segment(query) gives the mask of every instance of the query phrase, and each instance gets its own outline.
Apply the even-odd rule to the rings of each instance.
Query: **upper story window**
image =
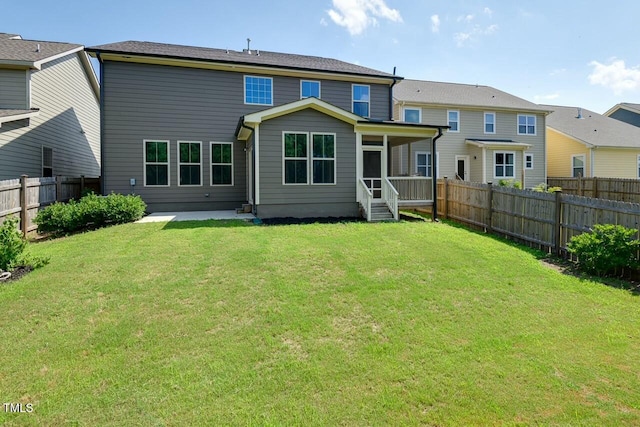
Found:
[[[363,117],[369,117],[370,113],[370,86],[366,85],[361,85],[353,84],[352,87],[352,109],[354,113]]]
[[[169,186],[169,141],[162,141],[144,140],[145,159],[144,163],[145,175],[145,186]]]
[[[419,108],[404,108],[404,122],[411,123],[421,123],[421,109]]]
[[[484,133],[487,134],[495,134],[496,132],[496,114],[492,112],[485,112],[484,115]]]
[[[450,128],[449,132],[459,132],[460,124],[460,115],[459,111],[455,110],[448,110],[447,114],[448,116],[448,124]]]
[[[536,135],[536,117],[532,115],[517,115],[518,123],[518,135]]]
[[[273,105],[273,79],[269,77],[245,76],[244,78],[245,104]]]
[[[321,85],[319,81],[301,80],[301,98],[313,97],[320,98],[321,96]]]

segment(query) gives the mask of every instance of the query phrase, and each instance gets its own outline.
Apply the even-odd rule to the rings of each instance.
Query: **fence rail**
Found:
[[[65,177],[61,176],[45,178],[41,177],[33,178],[24,175],[17,179],[0,181],[0,224],[8,216],[17,214],[20,220],[20,228],[24,235],[37,228],[34,219],[40,209],[58,201],[66,201],[80,198],[85,189],[100,193],[100,178],[72,177]]]
[[[547,179],[548,186],[553,187],[561,187],[563,193],[581,196],[634,203],[640,203],[640,180],[636,179],[604,178],[595,177],[589,178],[564,178],[552,177]]]
[[[438,214],[442,216],[492,233],[509,237],[543,250],[561,255],[567,255],[567,244],[573,236],[589,231],[595,224],[615,224],[638,230],[640,223],[640,204],[578,196],[561,192],[553,193],[545,193],[447,179],[438,181]]]

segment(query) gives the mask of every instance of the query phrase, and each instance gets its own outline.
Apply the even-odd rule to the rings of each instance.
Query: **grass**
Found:
[[[640,312],[636,295],[598,283],[561,274],[542,265],[537,254],[501,241],[444,224],[413,222],[377,224],[362,223],[260,227],[234,222],[203,222],[122,225],[30,246],[35,255],[51,256],[50,264],[9,285],[0,286],[0,395],[3,402],[33,403],[33,413],[0,413],[0,424],[13,425],[469,425],[638,425],[640,421],[640,375],[636,365],[640,352]]]

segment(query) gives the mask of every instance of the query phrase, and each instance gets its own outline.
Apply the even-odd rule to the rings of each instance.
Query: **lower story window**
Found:
[[[233,143],[223,143],[211,142],[211,185],[233,185]]]
[[[495,178],[515,178],[515,153],[511,152],[495,152]]]
[[[308,184],[308,134],[304,133],[284,133],[283,140],[284,184]]]
[[[585,169],[585,156],[583,155],[573,155],[572,158],[572,176],[575,177],[584,177]]]
[[[179,185],[184,186],[197,186],[201,185],[201,142],[178,142],[179,154]]]
[[[53,177],[53,148],[42,146],[42,177]]]
[[[525,153],[525,169],[530,170],[534,168],[533,163],[533,154],[531,153]]]
[[[312,134],[313,148],[312,152],[313,178],[312,184],[335,184],[336,180],[335,173],[336,173],[335,162],[335,134]]]
[[[417,175],[427,177],[432,177],[431,164],[431,153],[427,152],[416,152],[416,171]]]
[[[144,164],[145,172],[145,186],[169,186],[169,141],[160,141],[144,140],[145,160]]]

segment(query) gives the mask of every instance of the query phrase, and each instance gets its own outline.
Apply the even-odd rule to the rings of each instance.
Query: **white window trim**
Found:
[[[517,175],[517,159],[516,152],[510,151],[494,151],[493,156],[493,171],[494,179],[515,179]],[[496,176],[496,156],[499,154],[505,154],[503,155],[511,154],[513,157],[513,176]],[[505,166],[505,172],[507,164],[506,163],[502,165]]]
[[[245,105],[262,105],[273,106],[275,87],[274,89],[273,78],[271,77],[251,75],[243,75],[243,100]],[[247,102],[247,91],[246,93],[247,85],[247,78],[251,78],[266,79],[271,80],[271,98],[270,103],[257,103]]]
[[[637,158],[637,169],[638,177],[640,180],[640,155],[638,155]]]
[[[370,85],[360,84],[352,84],[352,94],[351,103],[352,111],[355,115],[356,114],[354,110],[354,103],[357,102],[366,102],[368,105],[368,115],[363,117],[367,118],[371,117],[371,89]],[[369,100],[367,101],[355,100],[354,97],[354,88],[357,86],[368,87]]]
[[[44,174],[44,169],[47,168],[47,169],[51,169],[51,177],[55,176],[54,175],[54,163],[53,159],[54,155],[54,150],[51,146],[42,145],[41,148],[41,172],[43,177],[47,175]],[[45,149],[51,150],[51,164],[49,165],[45,165],[45,157],[44,153]],[[145,158],[146,160],[146,155]]]
[[[217,187],[234,187],[234,149],[233,142],[214,141],[210,141],[210,149],[209,153],[210,165],[210,186]],[[215,145],[231,145],[231,184],[213,184],[213,166],[225,166],[230,164],[224,163],[213,163],[212,159],[213,147]]]
[[[581,158],[583,162],[583,166],[582,167],[583,171],[582,178],[585,178],[587,170],[586,158],[586,154],[573,154],[575,155],[571,155],[571,161],[570,166],[571,176],[574,177],[574,170],[575,168],[574,163],[574,159],[577,158]]]
[[[428,173],[431,168],[431,175],[427,175],[424,177],[431,178],[433,177],[433,171],[431,165],[431,152],[429,151],[416,151],[414,156],[415,160],[414,164],[415,166],[415,174],[418,175],[418,158],[421,155],[426,155],[427,159],[427,171]]]
[[[309,166],[309,171],[308,176],[310,180],[311,185],[328,186],[333,186],[337,185],[337,156],[336,158],[337,150],[337,136],[335,133],[327,132],[311,132],[308,142],[309,144],[309,151],[308,151],[310,159]],[[313,135],[329,135],[333,136],[334,146],[334,154],[333,158],[317,158],[313,156]],[[315,183],[313,180],[313,160],[323,160],[325,161],[332,160],[334,164],[334,175],[332,183]]]
[[[282,145],[281,143],[282,150],[281,154],[282,158],[282,185],[289,186],[298,186],[309,185],[310,176],[309,169],[309,159],[310,155],[309,151],[310,147],[309,148],[310,143],[309,132],[303,131],[283,131],[282,134]],[[306,135],[307,155],[306,157],[285,157],[285,134],[302,134]],[[306,182],[302,183],[285,183],[286,175],[286,168],[285,166],[286,160],[305,160],[307,164]]]
[[[497,128],[497,114],[494,112],[484,112],[484,134],[496,134]],[[487,132],[486,128],[488,123],[487,122],[487,115],[493,115],[493,132]]]
[[[457,125],[458,129],[456,130],[450,130],[452,129],[447,130],[447,133],[459,133],[461,129],[461,122],[460,111],[458,110],[447,110],[447,126],[450,123],[449,116],[450,113],[457,113]]]
[[[321,99],[321,82],[317,80],[309,80],[301,79],[300,82],[300,99],[304,99],[309,97],[307,97],[303,96],[302,89],[303,91],[303,83],[307,82],[308,83],[317,83],[318,85],[318,98]]]
[[[533,153],[529,152],[525,152],[524,155],[525,162],[524,165],[524,169],[527,170],[533,170],[534,168],[534,157]],[[530,156],[531,158],[531,167],[527,167],[527,157]]]
[[[529,114],[518,114],[517,117],[516,125],[516,129],[517,135],[530,136],[537,136],[537,118],[535,115]],[[533,117],[534,121],[534,133],[520,133],[519,125],[520,119],[520,117]],[[525,126],[528,127],[528,125]]]
[[[403,111],[402,120],[407,123],[414,123],[412,122],[407,122],[406,119],[406,114],[405,114],[407,110],[411,110],[418,111],[418,122],[416,123],[422,123],[422,108],[418,107],[403,107]]]
[[[203,158],[202,141],[177,140],[177,158],[178,162],[177,181],[177,185],[180,187],[199,187],[203,186],[203,175],[202,156]],[[180,162],[180,144],[198,144],[200,147],[199,151],[200,153],[199,163]],[[180,172],[183,165],[189,166],[193,166],[198,165],[200,168],[200,184],[180,184]]]
[[[170,187],[171,178],[170,171],[171,160],[170,157],[170,140],[150,139],[144,139],[142,144],[143,158],[143,171],[144,187]],[[148,163],[146,160],[146,142],[162,142],[167,144],[167,162],[152,162]],[[146,165],[167,165],[167,185],[157,185],[147,184],[146,179],[147,175],[146,172]]]

